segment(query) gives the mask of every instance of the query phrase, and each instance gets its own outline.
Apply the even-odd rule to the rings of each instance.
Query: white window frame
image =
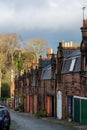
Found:
[[[74,59],[76,58],[72,59],[69,71],[73,71],[76,59]]]

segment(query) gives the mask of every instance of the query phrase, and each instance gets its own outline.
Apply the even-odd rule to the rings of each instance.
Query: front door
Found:
[[[31,115],[33,112],[33,97],[31,95],[29,98],[29,104],[30,110],[29,108]]]
[[[62,93],[63,92],[59,91],[57,93],[57,117],[58,119],[62,119]]]

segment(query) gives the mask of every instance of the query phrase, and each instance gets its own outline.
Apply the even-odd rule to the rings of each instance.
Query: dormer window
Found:
[[[72,59],[69,71],[73,71],[75,64],[76,59]]]

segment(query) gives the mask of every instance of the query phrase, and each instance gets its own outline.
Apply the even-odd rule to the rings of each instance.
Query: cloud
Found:
[[[81,6],[82,1],[80,0],[72,0],[74,1],[68,0],[43,0],[45,1],[41,0],[1,0],[0,3],[0,28],[3,30],[5,30],[5,28],[9,30],[29,30],[54,30],[52,31],[59,30],[57,31],[64,30],[69,30],[81,26],[82,14],[82,4]]]

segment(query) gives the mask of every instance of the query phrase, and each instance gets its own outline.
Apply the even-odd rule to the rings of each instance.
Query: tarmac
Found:
[[[67,120],[60,119],[62,120],[60,120],[55,117],[39,117],[43,120],[47,120],[47,121],[55,123],[61,125],[71,126],[77,128],[77,130],[87,130],[87,123],[86,125],[72,121],[70,122]],[[31,116],[35,117],[35,115],[33,114],[22,112],[18,112],[24,115]],[[17,112],[17,111],[16,110],[16,112]]]

